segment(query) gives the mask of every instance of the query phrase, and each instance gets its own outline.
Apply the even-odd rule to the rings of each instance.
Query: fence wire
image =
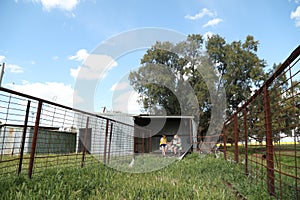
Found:
[[[280,199],[300,199],[300,143],[299,145],[300,133],[299,125],[300,119],[300,46],[298,46],[288,58],[266,82],[263,87],[258,90],[234,115],[230,116],[224,125],[223,136],[224,143],[226,147],[224,153],[225,159],[230,159],[237,163],[243,163],[245,167],[245,174],[250,177],[261,183],[264,188],[268,191],[270,195]]]

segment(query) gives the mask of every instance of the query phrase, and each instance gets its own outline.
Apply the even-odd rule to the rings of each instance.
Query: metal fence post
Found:
[[[29,100],[28,99],[27,105],[25,117],[23,131],[21,143],[20,152],[19,165],[18,169],[18,173],[19,175],[22,169],[22,165],[24,150],[25,143],[26,137],[27,127],[29,114],[30,106],[31,101]]]
[[[145,139],[143,138],[145,138],[144,134],[144,130],[142,128],[141,132],[142,136],[142,154],[146,153],[145,152]]]
[[[245,144],[245,173],[248,177],[249,172],[248,171],[248,134],[247,119],[247,109],[248,108],[244,109],[243,113],[244,121],[244,128]]]
[[[134,126],[133,141],[134,142],[133,147],[133,159],[135,159],[137,148],[137,144],[136,146],[137,141],[136,134],[136,130],[137,128],[135,124]]]
[[[29,164],[28,172],[28,176],[31,180],[32,176],[32,172],[34,163],[35,152],[36,148],[37,137],[39,128],[40,117],[42,108],[42,101],[39,101],[38,105],[36,118],[35,123],[34,131],[32,140],[32,144],[31,148]]]
[[[297,136],[296,131],[299,126],[299,120],[296,120],[295,122],[293,119],[293,130],[292,130],[294,133],[294,154],[295,176],[298,177],[298,168],[297,159],[300,159],[298,158],[297,157]],[[293,76],[291,68],[289,68],[289,74],[291,87],[292,101],[292,106],[293,104],[292,111],[292,115],[296,117],[298,115],[295,113],[295,109],[297,106],[297,101],[295,98],[297,92],[295,90],[294,92],[294,87],[296,87],[293,82]],[[299,195],[298,186],[298,180],[296,177],[295,183],[296,193],[295,195],[297,198],[300,197]],[[297,121],[298,121],[298,125],[297,122]],[[299,118],[299,115],[298,116]]]
[[[275,196],[275,187],[274,168],[274,150],[272,132],[272,122],[270,106],[270,99],[269,92],[266,84],[264,87],[264,107],[265,121],[266,141],[266,150],[267,170],[267,185],[269,194]]]
[[[226,133],[226,126],[224,123],[223,132],[223,140],[224,146],[223,151],[224,155],[224,159],[227,160],[226,153],[227,148]]]
[[[150,145],[149,143],[150,147],[149,152],[152,152],[152,131],[149,131],[150,135]]]
[[[108,156],[108,164],[110,160],[111,144],[113,130],[113,123],[111,123],[110,134],[109,139],[109,143]]]
[[[190,119],[190,124],[189,122],[190,128],[190,139],[191,151],[193,152],[194,151],[193,146],[193,134],[192,130],[193,132],[192,119]]]
[[[234,159],[237,164],[239,161],[239,157],[238,153],[239,155],[238,146],[238,125],[237,114],[238,113],[234,114],[234,140],[235,146]]]
[[[144,133],[145,137],[146,149],[146,153],[149,153],[149,147],[150,149],[149,142],[149,135],[147,130],[145,128]]]
[[[81,167],[84,167],[85,156],[86,150],[87,137],[88,131],[89,121],[89,117],[87,117],[85,130],[84,137],[83,145],[82,156]]]
[[[109,125],[109,121],[110,120],[106,119],[106,129],[105,134],[104,149],[104,159],[103,157],[104,164],[106,164],[106,160],[107,146],[107,141],[108,133]]]

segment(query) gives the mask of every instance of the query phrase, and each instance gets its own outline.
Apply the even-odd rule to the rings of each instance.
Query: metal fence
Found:
[[[100,162],[107,164],[111,162],[122,162],[122,159],[129,159],[133,158],[135,149],[135,133],[143,134],[146,138],[150,136],[151,131],[134,126],[134,122],[130,123],[114,119],[112,116],[99,115],[78,110],[11,90],[4,88],[0,88],[0,177],[5,177],[6,174],[21,173],[27,173],[31,179],[33,173],[43,172],[46,168],[76,166],[82,167],[85,165],[96,164]],[[128,119],[128,115],[122,117]]]
[[[226,122],[221,136],[224,142],[224,153],[225,159],[244,164],[246,175],[258,181],[262,180],[263,187],[267,190],[270,195],[280,199],[300,199],[300,143],[299,145],[300,131],[299,125],[300,119],[300,46],[298,46],[286,60],[281,65],[273,75],[267,80],[263,86],[256,91],[254,95],[237,110]]]

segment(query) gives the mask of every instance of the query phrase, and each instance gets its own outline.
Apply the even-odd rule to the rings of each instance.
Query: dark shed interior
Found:
[[[187,146],[191,143],[192,131],[191,120],[192,122],[193,117],[189,116],[148,116],[140,115],[138,116],[134,116],[135,135],[134,142],[134,149],[135,153],[146,153],[153,152],[159,150],[159,142],[162,135],[167,135],[167,141],[170,142],[175,134],[179,135],[181,138],[183,146]]]

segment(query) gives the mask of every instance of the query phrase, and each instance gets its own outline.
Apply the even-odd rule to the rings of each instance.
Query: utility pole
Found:
[[[0,87],[2,87],[2,81],[4,73],[5,63],[2,63],[2,65],[0,63],[1,68],[2,67],[0,73]]]

